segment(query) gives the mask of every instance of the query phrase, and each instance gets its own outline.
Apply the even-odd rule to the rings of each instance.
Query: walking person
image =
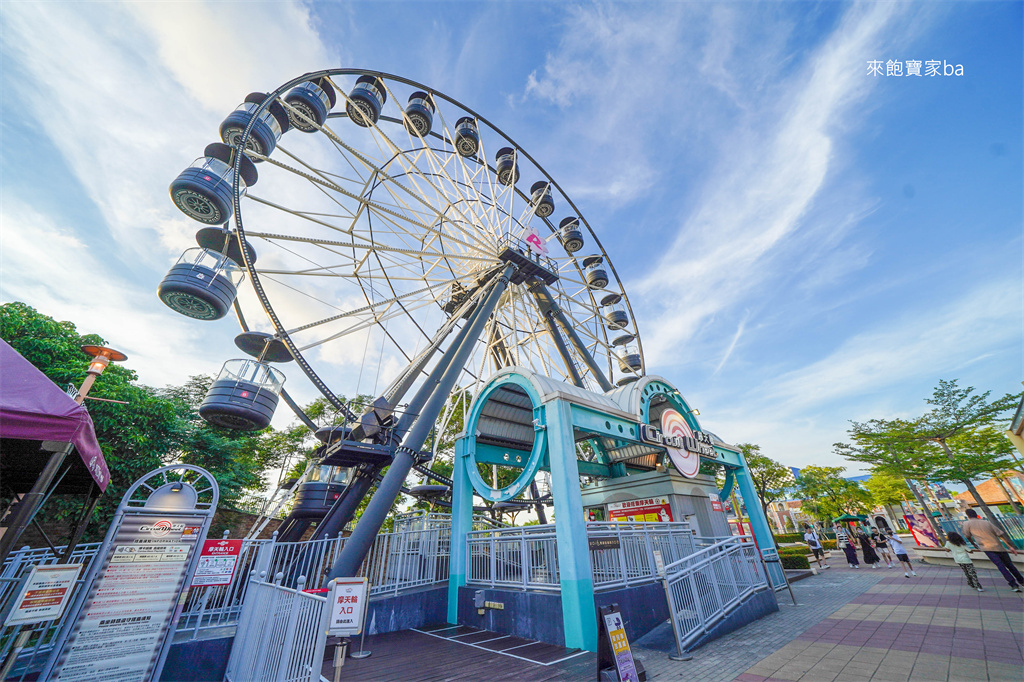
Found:
[[[962,526],[962,535],[965,540],[969,540],[982,551],[996,567],[1007,581],[1014,592],[1020,592],[1024,582],[1024,578],[1014,565],[1008,554],[1004,549],[1004,544],[1014,555],[1019,554],[1002,529],[990,522],[978,518],[977,512],[973,509],[968,509],[966,513],[969,518]]]
[[[887,543],[891,548],[897,559],[905,569],[905,577],[909,578],[917,575],[913,569],[906,549],[902,542],[891,529],[887,533]]]
[[[819,568],[828,567],[827,559],[823,566],[822,559],[824,556],[824,550],[817,532],[812,529],[809,525],[805,524],[805,529],[804,538],[812,552],[818,564]]]
[[[893,568],[892,561],[892,555],[885,534],[876,530],[874,530],[871,537],[877,551],[881,559],[886,562],[888,568]]]
[[[859,569],[859,560],[857,554],[856,546],[848,534],[845,534],[840,545],[845,554],[847,560],[851,569]]]
[[[969,555],[971,549],[961,535],[955,532],[949,532],[947,535],[948,540],[944,546],[946,550],[951,552],[952,557],[957,564],[963,571],[970,587],[975,589],[979,592],[983,592],[984,590],[980,583],[972,560]]]
[[[864,558],[864,562],[873,568],[877,568],[879,558],[875,551],[871,538],[866,534],[862,528],[857,528],[858,539]]]

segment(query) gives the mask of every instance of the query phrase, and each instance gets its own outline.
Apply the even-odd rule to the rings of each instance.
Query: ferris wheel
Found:
[[[450,394],[470,396],[494,370],[514,365],[602,393],[644,375],[642,347],[628,298],[609,256],[586,219],[562,188],[529,153],[489,121],[451,97],[409,79],[374,71],[334,68],[303,75],[268,93],[253,93],[220,124],[220,138],[171,184],[171,199],[183,213],[206,226],[197,232],[197,247],[185,252],[161,283],[158,296],[173,310],[196,319],[220,319],[234,309],[244,329],[236,343],[254,358],[227,362],[200,411],[210,422],[233,428],[261,428],[270,422],[285,375],[268,363],[294,360],[308,380],[339,410],[348,412],[335,378],[347,366],[390,382],[370,410],[378,423],[398,419],[393,413],[414,387],[425,385],[431,360],[461,351]],[[365,420],[343,438],[364,439],[375,435]],[[486,301],[486,318],[472,325]],[[409,411],[423,417],[423,400]],[[239,290],[247,278],[253,293]]]

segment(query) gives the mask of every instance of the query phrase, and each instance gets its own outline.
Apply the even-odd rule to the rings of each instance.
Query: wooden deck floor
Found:
[[[594,654],[461,626],[457,628],[444,627],[421,631],[411,630],[367,637],[365,647],[373,655],[361,660],[348,658],[341,670],[340,679],[347,682],[361,681],[386,682],[438,682],[452,680],[515,680],[519,682],[541,682],[559,680],[585,680],[595,677],[596,658]],[[329,643],[321,675],[330,682],[334,681],[333,648]],[[358,650],[359,642],[355,638],[353,650]]]

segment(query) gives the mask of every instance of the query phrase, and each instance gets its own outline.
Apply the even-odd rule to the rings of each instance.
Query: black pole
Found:
[[[488,293],[487,298],[474,312],[469,322],[460,333],[460,343],[446,354],[443,371],[435,386],[432,381],[420,389],[413,402],[417,402],[427,389],[432,389],[429,396],[422,404],[422,410],[414,409],[412,404],[396,430],[400,438],[403,427],[409,429],[388,470],[325,580],[325,584],[335,577],[355,575],[372,545],[404,483],[405,479],[416,460],[416,456],[462,371],[486,323],[506,288],[516,267],[509,263]]]
[[[29,492],[23,496],[18,506],[11,515],[11,519],[8,525],[8,529],[0,539],[0,564],[4,561],[20,539],[34,518],[48,493],[49,489],[65,460],[74,447],[71,443],[62,443],[62,448],[51,455],[45,467]],[[53,442],[44,440],[44,445]]]
[[[610,392],[614,388],[588,350],[545,285],[539,280],[535,280],[529,287],[538,302],[545,317],[550,316],[555,321],[586,365],[604,392]]]
[[[359,504],[380,472],[380,467],[368,465],[366,469],[360,468],[355,472],[338,499],[320,522],[310,539],[314,540],[338,535],[352,519]]]

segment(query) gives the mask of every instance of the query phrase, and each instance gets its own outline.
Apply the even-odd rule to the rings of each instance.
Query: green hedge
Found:
[[[784,569],[809,569],[810,565],[808,559],[803,555],[780,555],[781,566],[782,565]]]
[[[786,533],[784,534],[780,534],[774,535],[776,542],[780,543],[803,542],[803,533]]]

